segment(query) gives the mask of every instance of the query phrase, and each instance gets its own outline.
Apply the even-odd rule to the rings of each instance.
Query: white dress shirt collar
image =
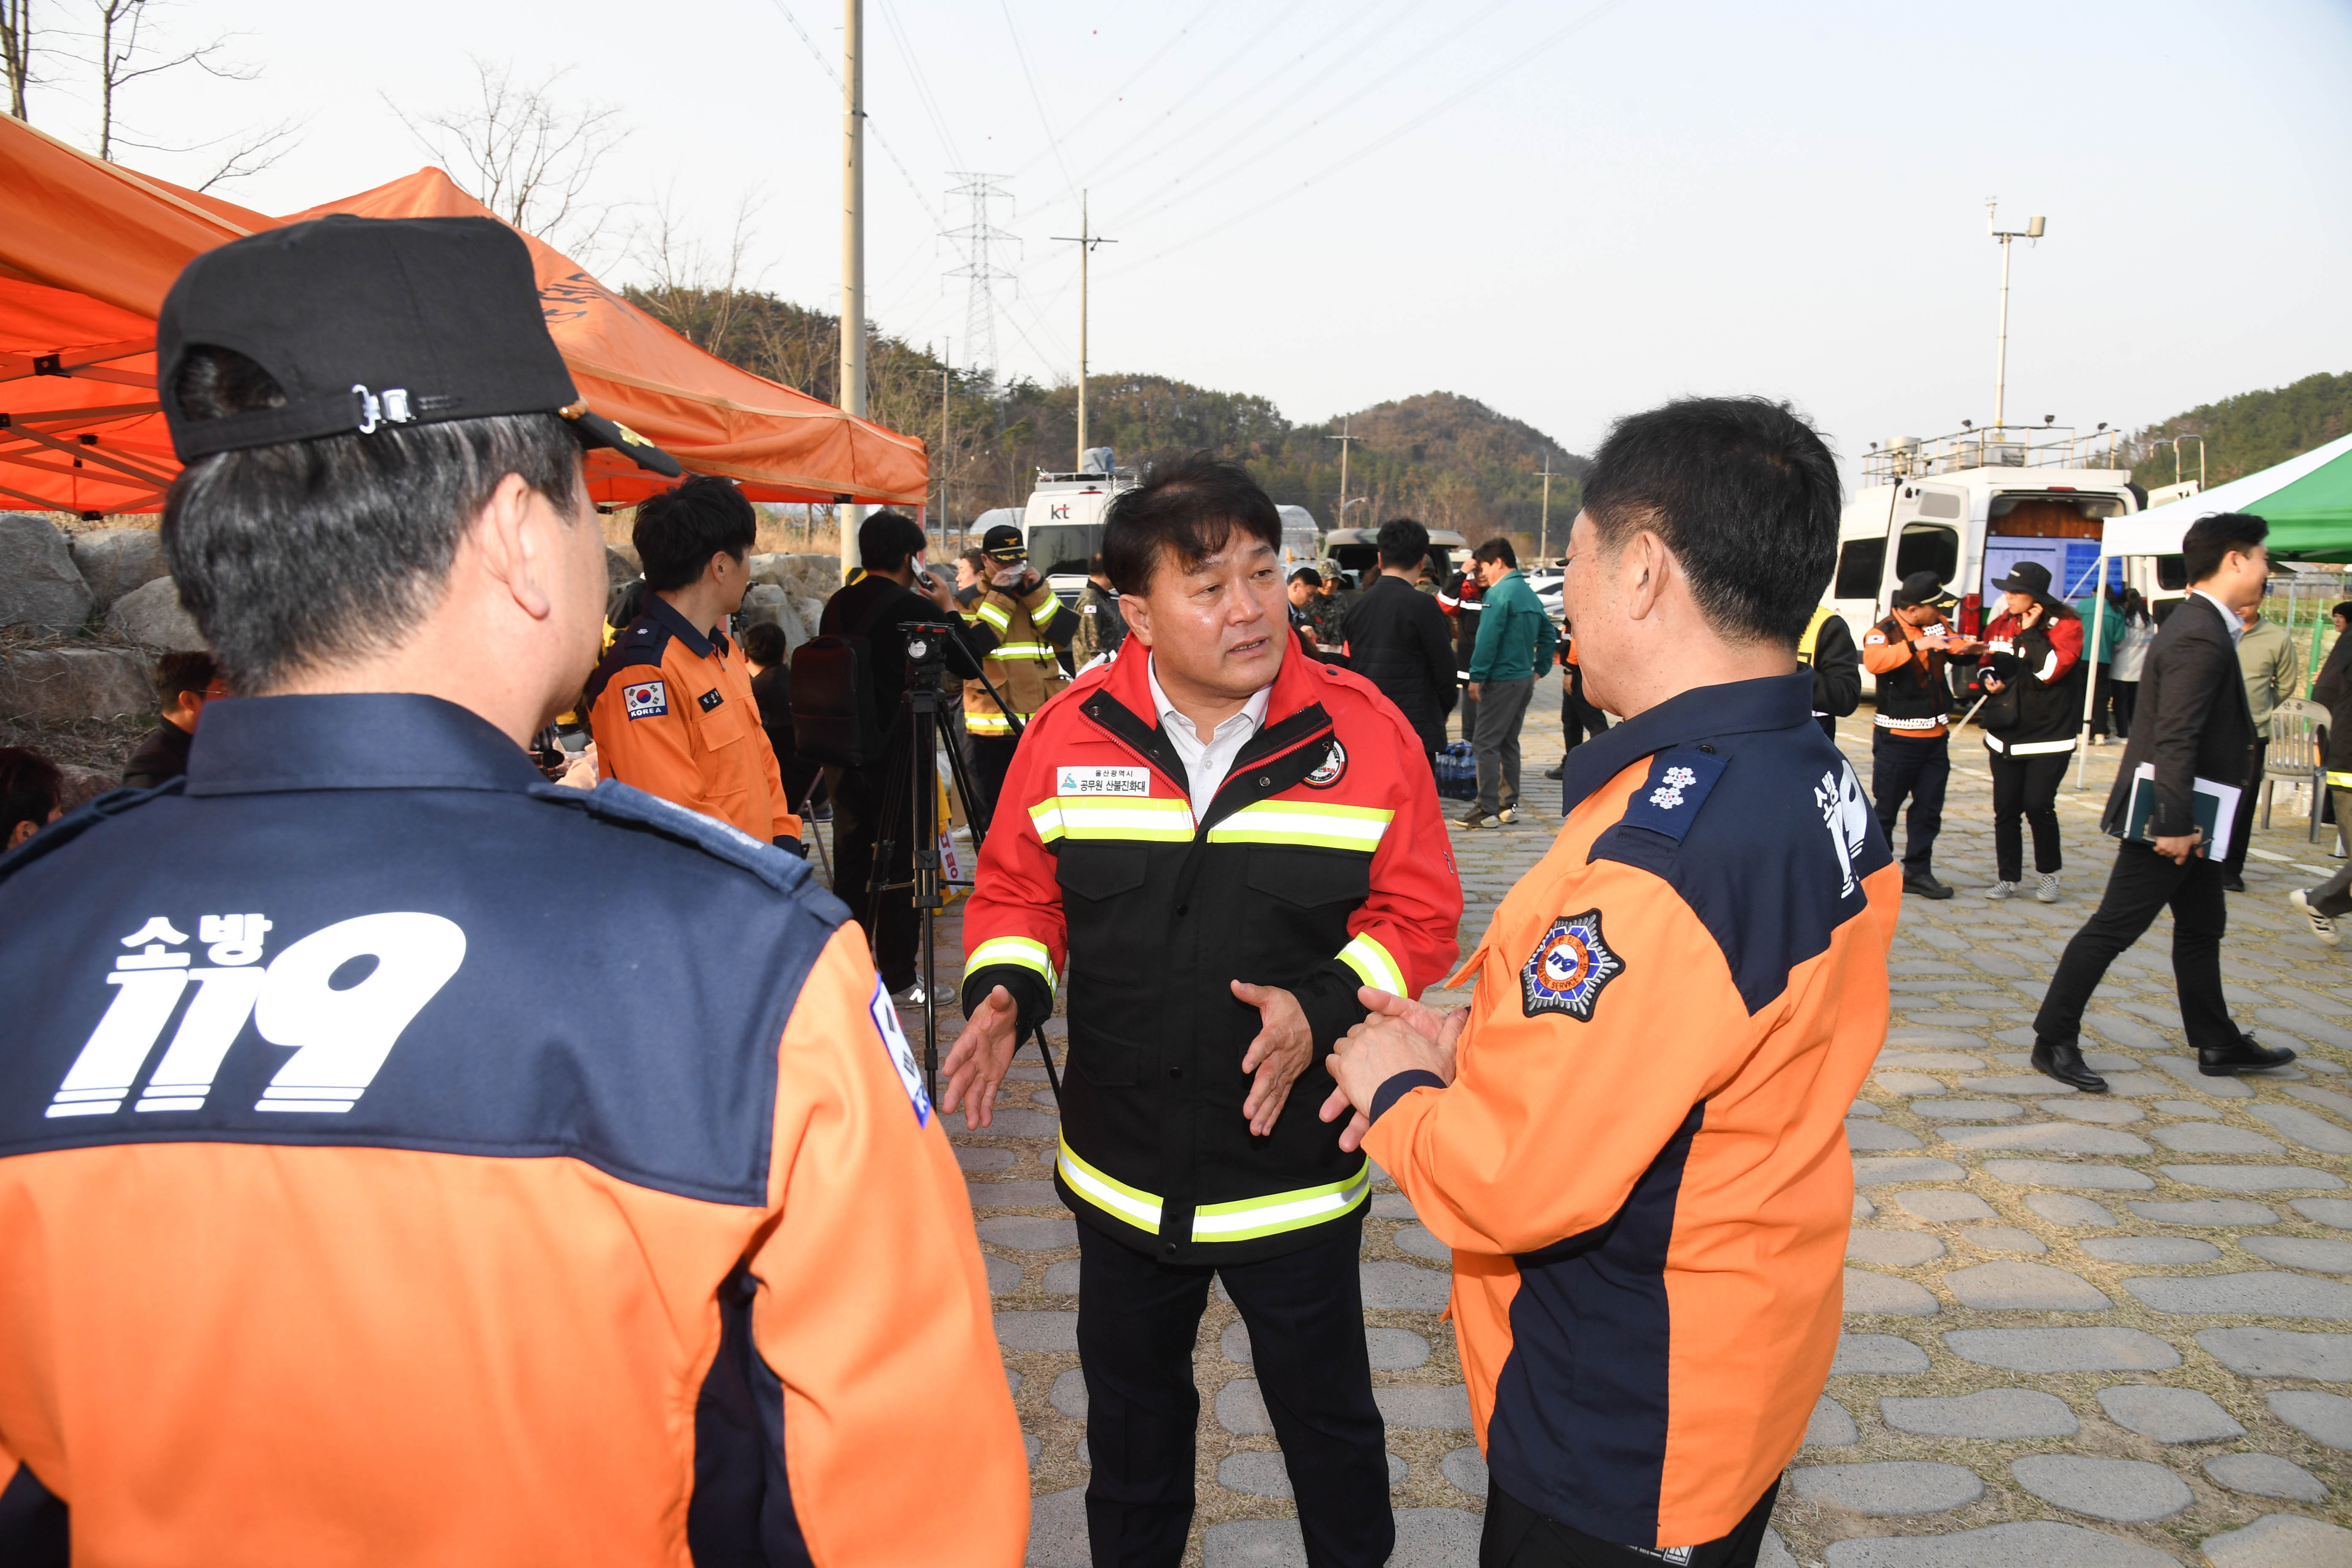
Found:
[[[2221,616],[2235,646],[2241,641],[2246,628],[2239,615],[2211,594],[2200,589],[2192,589],[2191,593],[2210,604]]]
[[[1254,693],[1239,712],[1217,725],[1209,742],[1203,744],[1193,723],[1172,705],[1158,680],[1152,662],[1147,658],[1147,678],[1158,721],[1184,764],[1194,822],[1201,822],[1241,749],[1262,725],[1270,698],[1271,683]]]

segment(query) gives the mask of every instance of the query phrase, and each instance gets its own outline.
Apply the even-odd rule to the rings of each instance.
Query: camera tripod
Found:
[[[976,860],[985,837],[982,801],[963,756],[952,743],[945,747],[951,779],[967,809],[975,862],[971,878],[948,878],[942,864],[934,759],[940,751],[940,717],[948,699],[940,688],[950,638],[969,656],[959,628],[945,624],[927,623],[907,626],[908,683],[891,729],[879,828],[866,900],[867,931],[878,932],[884,895],[908,889],[919,921],[926,1091],[935,1102],[938,1095],[937,1005],[935,928],[938,912],[947,905],[946,889],[974,886]],[[903,820],[910,836],[911,882],[888,881],[898,840],[893,836]],[[983,672],[975,676],[1008,719],[1016,742],[1024,726]],[[1058,1104],[1060,1094],[1058,1077],[1041,1026],[1032,1032]]]

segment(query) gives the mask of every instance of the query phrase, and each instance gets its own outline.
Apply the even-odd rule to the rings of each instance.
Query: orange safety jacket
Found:
[[[640,616],[618,637],[590,677],[585,700],[603,774],[730,825],[761,842],[801,837],[802,826],[786,795],[774,750],[767,740],[740,649],[719,629],[696,629],[667,602],[649,593]]]
[[[1843,1119],[1885,1037],[1898,879],[1859,780],[1811,718],[1811,671],[1695,689],[1616,726],[1570,752],[1564,786],[1572,809],[1552,848],[1506,899],[1462,973],[1475,987],[1451,1088],[1428,1072],[1400,1073],[1379,1089],[1365,1145],[1454,1255],[1452,1310],[1476,1428],[1496,1486],[1522,1503],[1599,1540],[1658,1551],[1707,1543],[1735,1529],[1798,1450],[1836,1351],[1853,1184]]]
[[[1948,635],[1944,624],[1916,628],[1892,613],[1864,634],[1860,650],[1864,666],[1877,680],[1875,727],[1907,739],[1935,739],[1947,733],[1952,698],[1945,675],[1949,658],[1943,650],[1920,647],[1923,639]]]
[[[1026,729],[1001,794],[965,916],[967,1012],[1003,984],[1025,1028],[1050,1013],[1055,987],[1068,975],[1069,1070],[1063,1079],[1057,1189],[1084,1224],[1169,1263],[1252,1262],[1316,1243],[1318,1227],[1349,1219],[1366,1202],[1371,1182],[1362,1156],[1339,1149],[1340,1128],[1316,1114],[1333,1085],[1323,1060],[1339,1037],[1364,1016],[1360,986],[1416,997],[1453,962],[1463,899],[1425,752],[1402,714],[1368,681],[1302,654],[1286,636],[1260,730],[1244,744],[1203,815],[1195,817],[1183,763],[1160,722],[1149,683],[1150,649],[1131,638],[1048,704]],[[1239,1067],[1263,1019],[1229,990],[1234,979],[1290,990],[1313,1032],[1315,1051],[1268,1136],[1253,1136],[1242,1109],[1254,1079]]]
[[[961,1179],[859,930],[797,858],[625,786],[553,787],[511,741],[464,709],[419,695],[230,698],[208,706],[185,779],[93,802],[0,862],[0,982],[13,1000],[0,1100],[0,1563],[44,1563],[37,1530],[69,1526],[74,1561],[102,1564],[404,1565],[1019,1564],[1027,1533],[1028,1478]]]

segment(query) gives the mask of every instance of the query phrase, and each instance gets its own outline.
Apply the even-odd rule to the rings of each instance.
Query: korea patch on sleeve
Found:
[[[878,976],[869,1001],[869,1011],[879,1032],[887,1052],[914,1109],[919,1127],[926,1127],[932,1109],[923,1076],[902,1027],[890,995]]]
[[[1553,922],[1522,969],[1523,1013],[1528,1018],[1546,1012],[1563,1013],[1581,1022],[1591,1020],[1604,988],[1626,969],[1624,962],[1609,948],[1601,933],[1601,914],[1596,908],[1573,916],[1562,916]]]
[[[622,692],[625,717],[632,721],[646,717],[666,716],[669,710],[665,684],[661,679],[625,685]]]

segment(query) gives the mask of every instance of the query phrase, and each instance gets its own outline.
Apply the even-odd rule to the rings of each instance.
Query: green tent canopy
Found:
[[[2107,557],[2178,553],[2185,530],[2199,518],[2220,512],[2249,512],[2263,517],[2270,525],[2269,550],[2273,558],[2352,563],[2352,435],[2322,445],[2271,468],[2138,514],[2110,520],[2105,531],[2102,554]]]

